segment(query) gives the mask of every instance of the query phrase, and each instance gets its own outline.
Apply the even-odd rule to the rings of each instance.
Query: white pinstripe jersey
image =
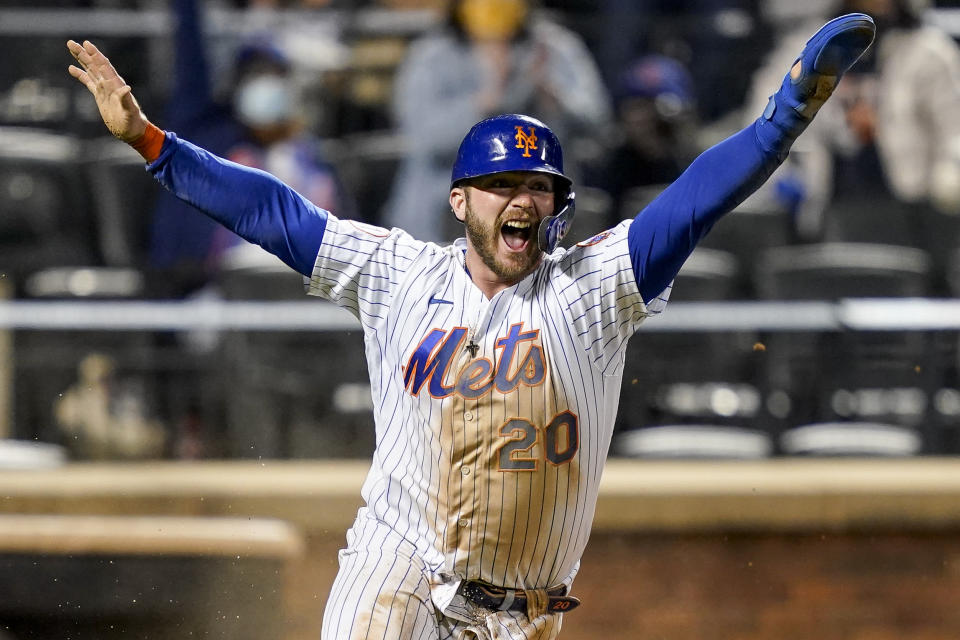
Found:
[[[375,409],[376,453],[362,492],[365,503],[356,526],[371,518],[412,544],[433,571],[514,588],[542,588],[573,580],[591,528],[600,479],[616,416],[626,342],[644,318],[663,309],[667,295],[646,306],[638,292],[627,248],[628,221],[573,248],[552,253],[527,277],[488,300],[472,282],[464,264],[465,239],[444,247],[415,240],[401,230],[387,230],[330,216],[308,291],[349,309],[362,322]]]

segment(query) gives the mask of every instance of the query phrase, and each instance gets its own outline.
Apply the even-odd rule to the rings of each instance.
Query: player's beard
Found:
[[[499,259],[498,254],[500,238],[500,226],[497,222],[492,226],[485,224],[481,218],[473,212],[468,191],[467,191],[464,222],[468,239],[482,261],[499,280],[506,282],[517,282],[527,275],[538,263],[542,255],[537,243],[538,225],[532,228],[528,249],[522,253],[508,253],[506,259]]]

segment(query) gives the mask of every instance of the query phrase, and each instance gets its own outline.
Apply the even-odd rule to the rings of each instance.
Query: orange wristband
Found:
[[[154,161],[159,157],[165,137],[165,132],[148,121],[146,127],[144,134],[129,144],[149,163]]]

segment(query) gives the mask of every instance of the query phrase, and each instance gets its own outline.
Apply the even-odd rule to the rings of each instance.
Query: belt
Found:
[[[528,609],[528,597],[525,590],[500,587],[477,581],[463,580],[457,592],[467,600],[478,606],[494,611],[511,611],[527,613]],[[568,587],[561,585],[546,590],[547,598],[547,611],[551,613],[563,613],[571,610],[582,604],[578,598],[566,595]]]

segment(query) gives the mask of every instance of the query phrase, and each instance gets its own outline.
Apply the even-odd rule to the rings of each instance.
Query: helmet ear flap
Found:
[[[539,225],[538,242],[541,251],[548,254],[553,252],[570,229],[575,212],[575,193],[568,188],[564,198],[559,198],[561,206],[555,215],[543,219]]]

